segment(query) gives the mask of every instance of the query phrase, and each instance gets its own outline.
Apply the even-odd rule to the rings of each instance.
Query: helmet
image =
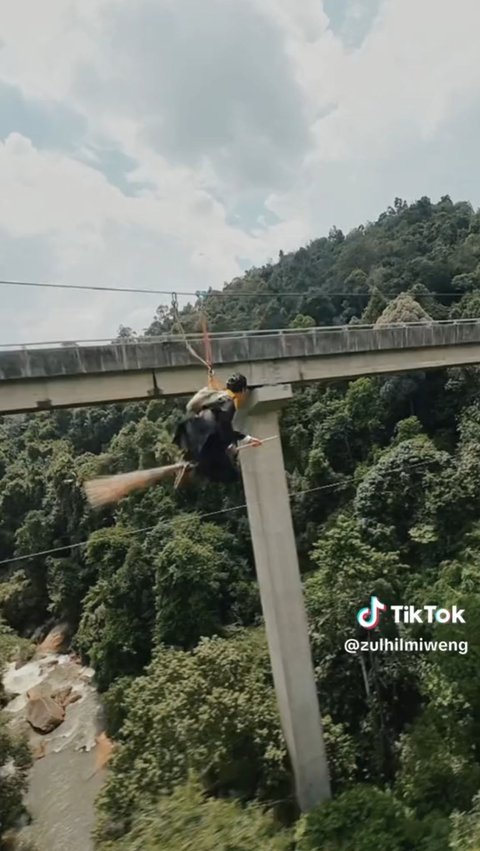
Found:
[[[247,389],[247,381],[244,375],[237,373],[231,376],[227,381],[226,385],[227,389],[234,393],[241,393]]]

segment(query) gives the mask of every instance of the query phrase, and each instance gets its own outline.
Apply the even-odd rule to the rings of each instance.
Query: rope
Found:
[[[205,313],[202,312],[201,317],[201,323],[203,338],[205,358],[207,363],[208,363],[209,373],[213,374],[213,358],[211,342],[209,334],[208,329],[207,319]]]
[[[208,387],[213,390],[222,391],[225,389],[219,380],[215,377],[213,366],[213,357],[211,339],[208,328],[208,322],[206,313],[202,310],[201,317],[201,323],[203,335],[205,358],[208,364]]]
[[[193,348],[190,344],[180,319],[178,308],[178,299],[176,293],[172,293],[172,304],[171,304],[174,321],[173,328],[177,327],[185,345],[190,354],[206,367],[210,374],[211,369],[210,364],[197,352]]]
[[[187,349],[191,355],[206,367],[208,376],[208,387],[213,390],[221,391],[225,389],[215,376],[213,368],[213,356],[210,336],[208,330],[207,318],[204,312],[200,314],[205,357],[203,357],[196,351],[193,348],[189,342],[181,321],[178,306],[178,299],[177,295],[174,291],[172,294],[172,311],[174,318],[174,324],[179,330],[183,341]]]

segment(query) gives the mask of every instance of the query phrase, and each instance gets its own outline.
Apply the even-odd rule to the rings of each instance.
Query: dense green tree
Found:
[[[405,735],[400,744],[400,768],[396,783],[397,794],[421,816],[433,811],[449,813],[455,808],[468,808],[475,793],[480,787],[480,767],[472,753],[472,739],[468,712],[463,705],[458,713],[439,711],[433,702],[416,722],[411,732]]]
[[[376,326],[380,326],[398,323],[421,322],[430,322],[431,318],[421,305],[408,293],[401,293],[388,305],[376,321]]]
[[[467,812],[454,812],[451,817],[452,823],[452,831],[449,846],[450,851],[477,851],[480,847],[480,794],[477,794],[473,802],[472,809]]]
[[[20,817],[24,814],[23,796],[27,788],[28,778],[28,772],[32,764],[32,758],[29,745],[25,737],[12,732],[9,727],[9,718],[7,714],[0,711],[0,847],[3,849],[8,831],[15,827]],[[11,661],[26,662],[33,653],[33,646],[28,642],[20,638],[0,619],[0,675],[4,672],[6,665]],[[0,709],[6,704],[8,697],[0,680]]]
[[[315,320],[310,316],[306,316],[302,314],[297,314],[290,324],[290,327],[294,329],[304,329],[306,330],[315,326]]]
[[[397,603],[402,599],[401,590],[408,582],[409,568],[400,562],[397,553],[378,551],[363,539],[359,527],[352,518],[340,516],[314,549],[311,557],[318,569],[305,581],[305,593],[312,645],[321,703],[334,719],[342,720],[357,739],[357,756],[362,773],[376,780],[392,775],[394,768],[393,754],[396,736],[418,706],[418,685],[414,667],[408,657],[391,659],[388,655],[377,658],[375,653],[363,650],[351,655],[344,652],[344,641],[348,638],[370,641],[382,636],[392,638],[396,637],[396,628],[389,618],[385,618],[371,636],[355,621],[358,610],[369,603],[370,596],[375,595],[386,605]]]
[[[118,529],[108,530],[113,538],[117,537],[112,550],[106,550],[103,560],[98,565],[98,579],[87,592],[83,602],[83,611],[75,642],[76,646],[88,659],[95,669],[98,686],[102,690],[107,689],[116,677],[140,673],[150,659],[152,647],[155,612],[154,589],[154,566],[138,541],[131,541]],[[121,559],[121,565],[115,570],[115,559]],[[88,557],[92,558],[96,549],[94,545]]]
[[[193,769],[200,773],[205,786],[211,793],[233,791],[249,799],[256,794],[275,801],[292,795],[285,747],[281,736],[272,685],[267,652],[261,634],[251,633],[230,639],[204,639],[193,653],[159,648],[146,675],[135,680],[125,696],[126,718],[120,733],[121,746],[113,761],[111,775],[103,792],[101,808],[106,817],[124,818],[130,816],[139,801],[169,791]]]
[[[155,559],[156,577],[156,636],[158,642],[185,647],[193,647],[201,637],[208,636],[220,632],[223,624],[236,620],[245,624],[252,620],[259,611],[256,591],[247,567],[236,555],[235,542],[230,534],[220,527],[212,523],[203,523],[194,516],[173,521],[168,527],[168,531]]]
[[[297,829],[298,851],[369,851],[373,848],[387,848],[391,851],[418,851],[418,846],[414,842],[416,834],[416,827],[413,817],[403,805],[390,794],[371,786],[356,786],[350,791],[344,793],[335,800],[316,809],[301,819]]]
[[[256,851],[292,851],[291,836],[278,828],[271,816],[254,806],[241,807],[237,802],[205,797],[199,784],[190,783],[176,788],[171,795],[161,797],[156,804],[146,807],[137,815],[129,832],[122,840],[114,838],[119,828],[113,821],[108,830],[113,838],[97,845],[99,851],[148,851],[191,851],[193,841],[196,851]]]
[[[234,794],[246,800],[256,796],[283,806],[292,806],[292,782],[272,684],[268,652],[261,632],[254,631],[223,639],[203,639],[192,653],[160,648],[145,676],[136,679],[126,692],[125,700],[126,714],[119,736],[121,746],[112,763],[111,775],[101,796],[102,825],[114,818],[128,821],[139,802],[170,790],[185,779],[192,768],[200,774],[205,790],[217,794]],[[354,764],[351,741],[341,728],[325,718],[325,733],[334,779],[346,780],[351,777]]]
[[[373,289],[366,307],[361,317],[361,321],[366,324],[374,324],[379,318],[381,316],[387,305],[387,301],[377,286],[373,288]]]
[[[23,800],[23,795],[27,787],[28,772],[32,763],[32,758],[29,746],[25,738],[15,736],[9,731],[7,720],[0,714],[0,838],[7,831],[15,826],[24,811]]]
[[[359,485],[354,503],[355,511],[358,521],[370,538],[378,544],[390,548],[408,548],[408,544],[411,539],[411,531],[425,519],[426,509],[426,489],[432,480],[448,467],[451,462],[450,456],[444,452],[439,452],[426,437],[422,436],[401,442],[387,451],[375,465],[371,467]]]

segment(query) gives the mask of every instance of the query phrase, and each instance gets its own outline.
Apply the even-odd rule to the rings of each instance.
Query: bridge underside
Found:
[[[205,368],[200,365],[118,372],[64,376],[7,379],[0,382],[0,414],[12,414],[59,408],[77,407],[136,401],[154,398],[173,397],[191,394],[206,382]],[[296,386],[304,384],[354,378],[364,375],[383,375],[443,368],[476,365],[480,363],[480,342],[461,345],[373,351],[267,360],[225,363],[217,370],[218,377],[224,381],[233,370],[243,372],[253,388],[266,385],[289,384]]]

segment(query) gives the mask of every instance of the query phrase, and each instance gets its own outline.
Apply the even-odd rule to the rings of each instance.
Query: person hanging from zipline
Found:
[[[96,507],[116,502],[133,492],[175,477],[175,488],[195,474],[212,482],[228,484],[237,481],[239,477],[236,459],[238,450],[247,447],[260,447],[265,441],[274,440],[276,436],[260,440],[241,433],[234,426],[235,415],[249,394],[246,377],[240,374],[232,375],[224,388],[214,376],[212,349],[205,314],[201,316],[204,346],[204,358],[195,350],[188,339],[181,322],[176,294],[172,292],[172,313],[178,330],[187,350],[195,360],[199,361],[208,369],[208,386],[203,388],[194,395],[187,405],[186,414],[177,427],[173,440],[174,444],[181,450],[184,460],[167,466],[90,480],[84,484],[85,493],[91,506]]]
[[[236,450],[240,444],[257,447],[263,444],[261,440],[239,432],[234,426],[234,417],[245,400],[248,392],[247,381],[242,374],[234,374],[228,379],[225,389],[214,389],[206,387],[197,392],[188,403],[186,415],[179,424],[173,439],[175,444],[180,448],[189,466],[185,472],[193,471],[213,482],[228,484],[238,480],[238,470],[235,462]]]
[[[176,488],[196,474],[214,483],[231,484],[239,479],[236,456],[239,447],[260,447],[263,441],[240,432],[234,428],[234,419],[237,411],[245,400],[248,393],[247,381],[243,375],[235,374],[229,379],[225,388],[221,388],[210,374],[208,387],[204,387],[193,396],[187,405],[186,414],[177,427],[173,440],[184,456],[184,461],[162,467],[94,479],[85,483],[85,490],[89,503],[94,507],[116,502],[135,491],[174,477]]]

